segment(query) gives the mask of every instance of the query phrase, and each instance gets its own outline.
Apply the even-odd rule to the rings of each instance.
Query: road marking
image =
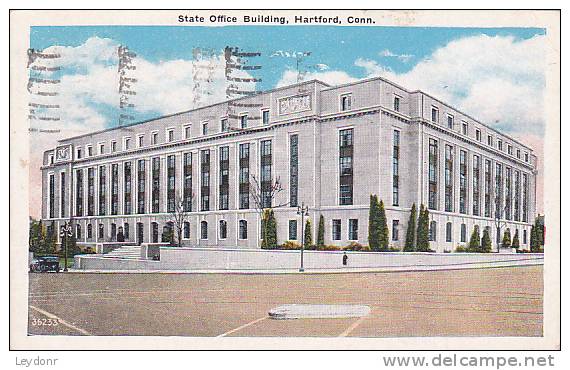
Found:
[[[225,337],[228,335],[238,331],[255,324],[264,320],[267,319],[267,316],[263,316],[265,317],[259,318],[248,323],[231,330],[227,332],[217,336],[218,337]]]
[[[362,321],[366,318],[366,316],[362,316],[352,324],[343,332],[337,337],[345,337],[349,335],[354,329],[360,325]]]
[[[92,334],[85,330],[71,324],[62,319],[57,316],[46,311],[36,307],[32,305],[28,307],[51,319],[57,320],[59,323],[69,328],[88,336],[91,336]]]

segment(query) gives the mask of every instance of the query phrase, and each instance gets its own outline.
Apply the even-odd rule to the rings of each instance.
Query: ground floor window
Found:
[[[525,230],[527,229],[523,230],[523,244],[527,244],[527,230]]]
[[[93,225],[89,224],[87,226],[87,237],[88,239],[92,239],[92,226]]]
[[[451,222],[447,222],[446,227],[446,242],[451,242],[452,240],[452,224]]]
[[[289,240],[297,240],[297,220],[289,220]]]
[[[190,223],[186,221],[185,223],[184,221],[183,231],[183,235],[184,239],[189,239],[190,237]]]
[[[207,221],[202,221],[201,224],[201,239],[208,239],[208,225]]]
[[[436,241],[437,229],[437,225],[436,221],[432,221],[430,222],[429,233],[429,241]]]
[[[103,224],[99,224],[98,229],[98,238],[101,242],[104,238],[104,226]]]
[[[349,226],[348,239],[351,240],[358,240],[358,219],[349,219]]]
[[[223,220],[220,220],[219,223],[219,229],[220,239],[226,239],[227,237],[227,221]],[[205,239],[208,237],[204,238]]]
[[[152,243],[158,243],[158,223],[154,222],[152,224]]]
[[[76,227],[76,238],[79,239],[81,238],[81,225],[77,224]]]
[[[332,239],[335,240],[341,240],[341,220],[339,219],[333,219],[332,222]]]
[[[466,242],[466,226],[465,224],[461,224],[461,242]]]
[[[240,239],[244,240],[248,238],[247,231],[247,221],[245,220],[240,220],[239,223],[239,239]]]
[[[392,241],[398,241],[399,239],[399,233],[398,229],[399,225],[399,220],[393,220],[392,223]]]
[[[124,223],[123,227],[124,231],[124,236],[125,240],[129,240],[130,234],[129,223]]]

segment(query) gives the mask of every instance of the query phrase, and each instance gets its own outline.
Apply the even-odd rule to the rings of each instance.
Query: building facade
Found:
[[[303,203],[309,207],[315,240],[319,215],[325,218],[325,244],[345,246],[352,241],[367,245],[369,196],[376,193],[385,204],[392,247],[402,248],[412,204],[424,204],[430,211],[430,238],[433,250],[449,251],[466,244],[475,225],[482,230],[488,226],[494,245],[506,228],[518,233],[523,248],[528,248],[530,229],[535,217],[536,159],[530,148],[421,91],[409,91],[381,77],[333,87],[313,80],[250,96],[134,124],[61,140],[57,147],[44,153],[42,172],[42,220],[54,228],[71,219],[79,243],[85,245],[116,240],[120,230],[129,242],[160,242],[177,199],[182,199],[191,216],[184,228],[183,243],[187,246],[260,248],[260,216],[252,201],[251,178],[257,179],[263,194],[277,178],[284,189],[273,199],[267,195],[264,202],[283,206],[275,208],[279,242],[302,239],[297,206]],[[497,229],[497,219],[502,220],[500,235]]]

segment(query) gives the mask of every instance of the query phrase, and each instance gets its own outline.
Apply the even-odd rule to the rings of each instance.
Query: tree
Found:
[[[29,230],[29,251],[36,254],[40,252],[43,246],[44,241],[42,238],[42,231],[43,225],[41,220],[37,221],[33,219],[30,219]]]
[[[404,251],[411,252],[415,250],[415,242],[416,228],[416,224],[417,212],[415,202],[412,206],[407,228],[406,239],[404,247]]]
[[[511,229],[507,228],[504,233],[502,241],[502,248],[511,248],[511,237],[510,230]]]
[[[261,232],[262,242],[262,248],[267,248],[269,244],[273,246],[273,242],[268,243],[263,241],[268,237],[268,230],[265,229],[269,227],[269,223],[264,221],[267,215],[267,221],[272,218],[272,222],[275,222],[275,229],[274,231],[276,239],[274,245],[277,245],[277,233],[275,216],[272,211],[270,215],[265,213],[266,210],[288,206],[288,202],[278,204],[274,204],[276,198],[284,189],[278,176],[274,181],[272,177],[270,182],[265,182],[259,181],[255,175],[251,174],[249,177],[249,193],[253,206],[262,222],[262,228]]]
[[[378,199],[376,195],[371,194],[370,197],[369,223],[368,234],[368,239],[369,245],[372,251],[380,251],[380,233],[379,235],[380,228],[378,222],[378,216],[379,210]]]
[[[312,228],[310,219],[307,219],[306,221],[304,233],[304,242],[305,248],[311,247],[313,243],[312,242]]]
[[[323,246],[324,248],[324,241],[325,225],[324,216],[321,214],[319,219],[317,241],[317,246],[322,248]]]
[[[481,239],[479,227],[478,225],[475,225],[469,242],[468,249],[471,252],[480,252],[481,250]]]
[[[519,232],[517,228],[515,231],[515,233],[512,242],[512,243],[511,247],[517,249],[521,246],[520,245]]]
[[[262,229],[263,234],[262,245],[261,244],[262,249],[275,249],[277,246],[277,234],[276,221],[273,209],[268,209],[264,211],[262,223]]]
[[[530,239],[530,247],[532,252],[538,252],[542,251],[542,248],[544,244],[544,225],[542,216],[536,217],[534,225],[533,224],[531,228]]]
[[[419,219],[418,217],[417,239],[416,250],[420,252],[426,252],[430,251],[429,240],[429,211],[425,208],[423,204],[420,206]]]
[[[46,255],[53,254],[56,252],[57,236],[56,231],[53,221],[48,229],[42,225],[41,230],[41,241],[42,239],[41,247],[39,253]]]
[[[485,228],[483,234],[483,236],[481,242],[481,252],[486,253],[487,253],[491,252],[492,248],[492,244],[488,229],[489,228]]]
[[[189,205],[179,193],[176,193],[173,202],[174,202],[173,207],[167,216],[168,221],[170,222],[172,226],[168,234],[163,236],[166,242],[177,245],[177,247],[182,247],[182,237],[185,225],[190,219]],[[192,194],[189,201],[191,205],[191,203],[194,195]]]
[[[378,231],[379,237],[379,247],[381,251],[387,251],[389,244],[389,231],[387,226],[387,222],[385,209],[384,204],[382,200],[380,200],[378,211],[378,221],[379,233]]]

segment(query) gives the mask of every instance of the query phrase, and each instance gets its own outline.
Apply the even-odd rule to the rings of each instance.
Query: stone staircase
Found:
[[[103,255],[104,258],[110,258],[133,259],[141,259],[141,246],[135,245],[137,246],[123,246],[113,250],[108,253]]]

